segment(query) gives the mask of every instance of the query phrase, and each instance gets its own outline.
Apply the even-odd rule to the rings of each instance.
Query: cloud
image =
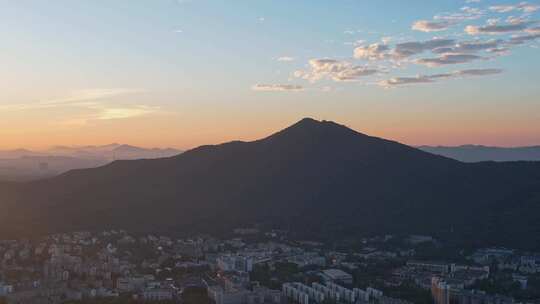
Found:
[[[536,33],[536,34],[525,35],[517,36],[512,37],[508,42],[508,44],[513,45],[519,45],[532,41],[536,41],[534,40],[540,39],[540,33]]]
[[[482,1],[480,0],[467,0],[464,2],[469,3],[478,3]]]
[[[468,77],[481,76],[485,76],[499,74],[503,72],[501,69],[487,68],[489,69],[476,69],[458,70],[453,72],[447,73],[428,75],[420,75],[412,77],[396,77],[385,80],[378,82],[378,85],[382,87],[388,88],[407,85],[433,83],[441,79],[447,79]]]
[[[278,56],[277,61],[284,62],[290,62],[295,60],[295,58],[294,57],[286,56],[281,56],[283,57],[279,57]]]
[[[444,65],[460,64],[469,62],[480,59],[484,59],[485,58],[477,55],[467,54],[444,54],[440,56],[433,58],[424,58],[416,60],[415,63],[428,66],[429,67],[436,67]]]
[[[114,88],[108,89],[98,88],[96,89],[91,89],[77,90],[70,92],[67,96],[59,98],[42,100],[37,102],[22,104],[11,104],[0,106],[0,109],[9,110],[23,110],[51,108],[63,106],[90,106],[96,104],[96,101],[115,97],[125,95],[141,93],[145,92],[145,90],[125,88]]]
[[[387,80],[383,80],[379,82],[378,83],[379,86],[388,88],[390,87],[406,85],[415,84],[429,83],[434,82],[433,80],[428,77],[424,76],[417,76],[415,77],[397,77],[391,78]]]
[[[524,13],[532,13],[540,9],[539,5],[530,4],[526,2],[522,2],[516,5],[499,5],[491,6],[490,5],[489,10],[499,13],[508,13],[514,11],[520,11]]]
[[[475,20],[481,18],[485,15],[485,11],[478,8],[468,7],[470,6],[465,6],[460,9],[462,12],[454,13],[445,13],[439,14],[433,17],[434,20],[444,20],[454,22],[460,22],[470,20]]]
[[[271,92],[269,91],[278,92],[302,91],[303,87],[298,85],[282,84],[254,84],[256,85],[252,86],[252,90],[257,91],[262,91]]]
[[[445,54],[452,53],[456,54],[465,53],[473,53],[481,51],[489,50],[498,48],[504,41],[499,39],[491,39],[493,40],[482,41],[478,40],[458,42],[455,46],[451,47],[446,47],[434,49],[433,52],[437,54]]]
[[[411,29],[424,32],[431,32],[442,31],[447,30],[451,25],[452,27],[453,23],[445,20],[441,21],[434,21],[421,20],[414,22],[411,28]]]
[[[131,106],[115,107],[117,106],[110,107],[106,106],[102,107],[96,107],[96,109],[100,110],[98,114],[94,118],[100,120],[119,119],[129,118],[141,116],[148,114],[153,113],[159,110],[159,107],[154,107],[146,105],[135,105]]]
[[[534,28],[529,28],[524,31],[530,34],[540,34],[540,27],[532,27]]]
[[[492,11],[494,11],[500,13],[505,13],[510,12],[516,9],[516,7],[512,5],[498,5],[496,6],[491,6],[488,8]]]
[[[420,54],[426,51],[430,51],[439,48],[452,46],[456,44],[456,41],[453,39],[441,39],[435,38],[435,39],[424,41],[416,41],[410,42],[400,43],[396,45],[392,52],[395,57],[400,58],[404,58]]]
[[[111,88],[107,89],[99,88],[93,89],[76,90],[61,98],[49,99],[32,103],[20,104],[15,104],[0,106],[0,110],[9,111],[20,111],[37,110],[62,108],[77,108],[85,113],[77,116],[76,118],[66,118],[65,122],[69,124],[85,124],[89,121],[94,120],[100,120],[129,118],[153,113],[158,111],[160,107],[156,107],[139,104],[124,104],[120,105],[111,103],[110,99],[121,96],[142,93],[146,91],[140,89],[122,88]]]
[[[365,46],[360,46],[354,49],[354,58],[360,59],[377,60],[384,59],[387,54],[388,49],[390,48],[385,44],[375,43]]]
[[[508,24],[500,24],[494,23],[488,24],[484,26],[476,26],[470,25],[465,28],[465,32],[470,35],[489,34],[493,35],[496,34],[503,34],[513,32],[517,32],[521,31],[526,30],[528,26],[535,22],[529,22],[519,21],[521,22],[516,22]]]
[[[378,69],[362,66],[354,65],[348,62],[329,59],[312,59],[309,61],[310,71],[302,71],[300,70],[293,73],[295,77],[304,79],[313,82],[327,78],[336,81],[353,81],[365,76],[373,75],[379,72]]]
[[[501,69],[497,69],[491,68],[489,69],[476,69],[460,70],[453,73],[456,76],[481,76],[499,74],[503,72],[503,70]]]

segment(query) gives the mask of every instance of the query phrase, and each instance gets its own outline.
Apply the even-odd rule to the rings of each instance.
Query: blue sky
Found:
[[[0,2],[0,17],[3,21],[1,62],[5,88],[0,94],[0,125],[5,147],[81,143],[96,144],[117,141],[145,145],[172,146],[183,148],[233,139],[253,139],[307,116],[339,121],[363,132],[395,139],[411,144],[456,144],[475,143],[505,145],[540,144],[539,67],[539,1],[371,1],[349,0],[337,1],[191,0],[133,1],[10,1]],[[158,131],[165,127],[171,131],[165,136]],[[134,134],[134,128],[143,133],[143,137]]]

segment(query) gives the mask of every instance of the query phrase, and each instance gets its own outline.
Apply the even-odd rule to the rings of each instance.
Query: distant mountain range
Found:
[[[464,145],[460,146],[420,146],[419,149],[435,154],[444,156],[465,162],[496,161],[540,161],[540,146],[518,147],[496,147],[477,145]]]
[[[351,237],[375,233],[426,234],[453,240],[462,244],[485,246],[495,245],[529,249],[540,249],[540,162],[493,162],[465,163],[430,153],[392,141],[365,135],[333,122],[306,118],[293,125],[266,138],[250,142],[237,141],[213,146],[202,146],[169,158],[115,161],[100,168],[74,170],[53,178],[26,183],[0,183],[0,238],[75,230],[121,228],[142,232],[224,232],[234,227],[256,224],[289,230],[293,233],[313,238],[332,239]]]
[[[148,149],[122,144],[115,144],[99,146],[84,146],[80,147],[56,146],[44,151],[32,151],[24,149],[20,149],[4,151],[0,151],[0,180],[21,181],[36,179],[58,175],[74,169],[91,168],[101,166],[116,160],[143,159],[151,159],[165,157],[170,157],[183,152],[172,148],[162,149],[155,148]]]

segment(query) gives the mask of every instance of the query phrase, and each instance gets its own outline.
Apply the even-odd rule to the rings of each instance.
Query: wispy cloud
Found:
[[[456,44],[456,40],[452,39],[442,39],[436,38],[431,40],[423,41],[413,41],[401,43],[397,44],[393,50],[394,57],[400,58],[404,58],[420,54],[424,52],[433,50],[439,48],[452,46]]]
[[[479,19],[485,16],[486,12],[483,10],[478,8],[467,6],[465,6],[460,9],[460,12],[442,13],[434,16],[433,19],[436,20],[444,20],[452,22],[460,22]]]
[[[522,20],[511,23],[500,24],[495,21],[491,22],[484,26],[478,26],[470,25],[465,28],[465,32],[470,35],[474,35],[487,34],[492,35],[505,34],[515,32],[520,32],[526,30],[530,25],[535,24],[535,22],[527,21],[520,21]]]
[[[422,58],[415,61],[415,63],[428,66],[429,67],[436,67],[444,65],[448,65],[459,64],[467,63],[476,60],[483,59],[485,58],[477,55],[469,54],[444,54],[434,58]]]
[[[412,24],[411,29],[418,31],[427,32],[433,32],[444,31],[454,24],[454,23],[446,20],[438,21],[433,21],[421,20],[414,22],[413,25]]]
[[[515,11],[520,11],[524,13],[532,13],[540,9],[540,5],[531,4],[526,2],[522,2],[518,4],[503,5],[499,5],[491,6],[488,8],[492,11],[499,13],[507,13]]]
[[[378,82],[379,86],[387,88],[409,85],[433,83],[443,79],[461,78],[465,77],[482,76],[493,75],[502,73],[502,69],[468,69],[466,70],[459,70],[449,73],[436,74],[428,75],[421,75],[410,77],[396,77],[385,80]]]
[[[295,58],[290,56],[282,56],[277,58],[277,61],[284,62],[290,62],[295,60]]]
[[[0,110],[7,111],[20,111],[68,108],[76,108],[81,110],[86,113],[75,115],[77,117],[68,117],[65,121],[59,123],[78,124],[83,124],[93,120],[102,120],[127,118],[140,116],[155,112],[160,108],[151,106],[139,104],[123,104],[113,103],[110,99],[123,96],[142,93],[146,91],[140,89],[122,88],[97,88],[93,89],[75,90],[63,97],[57,98],[53,98],[31,103],[1,105]]]
[[[298,85],[282,84],[256,84],[252,86],[252,90],[256,91],[277,92],[293,92],[302,91],[303,87]]]

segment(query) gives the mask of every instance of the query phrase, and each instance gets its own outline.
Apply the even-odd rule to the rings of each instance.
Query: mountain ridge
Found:
[[[74,169],[91,168],[102,166],[116,159],[149,159],[174,156],[181,153],[182,151],[170,148],[144,148],[123,144],[112,143],[112,144],[97,146],[82,146],[78,147],[56,146],[44,151],[33,151],[22,149],[0,151],[0,180],[26,181],[55,176]]]
[[[466,144],[468,145],[452,146],[418,146],[418,148],[427,152],[448,157],[454,159],[465,162],[496,161],[540,161],[540,146],[508,147],[502,147],[478,145]]]
[[[25,227],[31,226],[40,231],[56,232],[81,229],[118,228],[145,231],[223,231],[239,225],[255,223],[290,229],[295,232],[333,238],[373,233],[419,233],[446,236],[471,243],[500,244],[525,248],[540,248],[540,201],[540,163],[528,162],[504,163],[465,163],[419,150],[396,142],[366,135],[332,122],[321,122],[307,119],[262,139],[249,142],[235,141],[222,144],[201,146],[172,157],[150,160],[132,160],[116,161],[100,168],[72,171],[55,178],[12,186],[0,188],[5,203],[0,208],[13,210],[9,216],[0,217],[0,235],[31,234]],[[534,235],[526,239],[515,235]]]

